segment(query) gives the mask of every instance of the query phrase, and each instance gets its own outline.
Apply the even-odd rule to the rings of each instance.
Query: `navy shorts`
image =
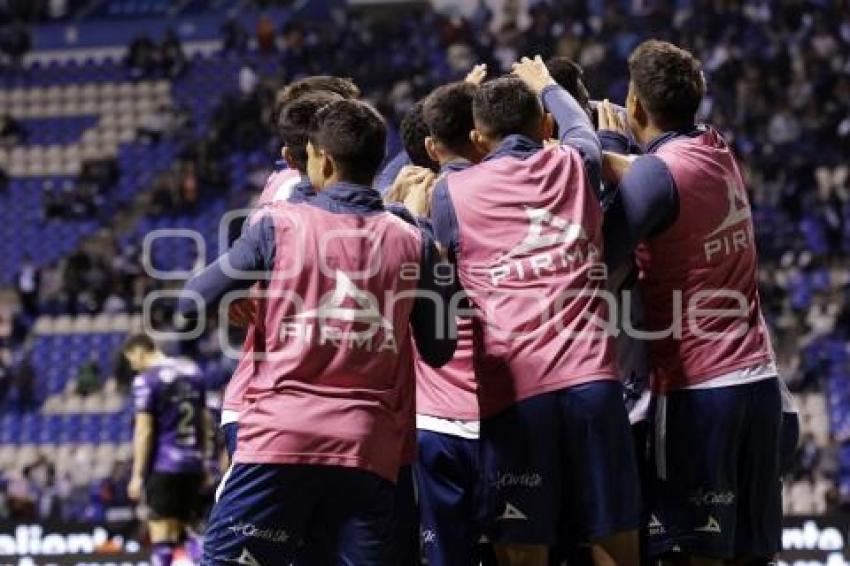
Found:
[[[680,390],[658,398],[655,416],[653,445],[655,468],[653,499],[649,524],[650,553],[654,556],[677,552],[692,556],[720,559],[729,559],[741,556],[772,557],[780,548],[781,525],[780,442],[782,417],[779,386],[774,378],[753,383],[719,388]]]
[[[395,498],[395,484],[372,473],[352,468],[312,465],[234,464],[226,478],[220,497],[212,511],[204,540],[203,565],[210,566],[245,564],[307,565],[318,564],[393,564],[392,526]]]
[[[419,497],[423,550],[430,566],[461,566],[478,565],[482,559],[479,542],[482,535],[487,514],[484,498],[481,453],[481,445],[479,441],[419,429],[418,434],[419,453],[415,473]]]
[[[488,506],[495,510],[489,528],[494,541],[507,543],[551,545],[573,541],[593,541],[618,533],[637,529],[640,525],[641,507],[639,479],[631,430],[623,401],[622,385],[617,381],[608,380],[588,383],[529,398],[482,422],[482,442],[484,453]]]
[[[395,490],[393,530],[394,528],[393,539],[395,559],[392,563],[401,566],[418,566],[420,562],[419,520],[413,474],[413,467],[408,465],[402,467],[399,472]]]
[[[238,432],[238,422],[231,422],[221,426],[221,430],[223,431],[225,442],[225,447],[231,462],[236,449]]]

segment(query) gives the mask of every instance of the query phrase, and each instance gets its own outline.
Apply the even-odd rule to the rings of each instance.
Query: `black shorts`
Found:
[[[148,478],[146,486],[146,498],[147,504],[151,511],[150,519],[176,519],[186,522],[193,519],[198,509],[200,491],[203,484],[203,478],[201,474],[195,473],[175,473],[153,472]]]

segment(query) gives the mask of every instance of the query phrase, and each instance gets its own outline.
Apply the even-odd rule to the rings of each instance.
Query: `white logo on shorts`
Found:
[[[497,518],[500,520],[526,520],[529,518],[527,516],[512,504],[506,502],[504,512]]]
[[[237,563],[247,566],[261,566],[255,557],[249,552],[247,548],[243,548],[240,556],[236,560]]]
[[[694,505],[699,507],[704,506],[728,506],[733,504],[735,500],[735,493],[731,491],[704,491],[703,489],[699,489],[689,497],[689,501]]]
[[[721,527],[717,519],[710,515],[709,516],[706,525],[697,528],[694,530],[698,532],[713,533],[718,534],[722,532]]]
[[[650,535],[657,536],[665,533],[666,531],[664,526],[655,514],[652,514],[648,525],[649,533]]]

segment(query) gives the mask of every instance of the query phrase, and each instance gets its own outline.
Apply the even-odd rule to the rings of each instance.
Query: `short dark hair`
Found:
[[[129,336],[124,342],[122,346],[122,353],[126,353],[138,348],[142,349],[146,352],[153,352],[157,347],[153,339],[146,334],[141,333],[137,333]]]
[[[473,99],[473,115],[476,128],[486,135],[500,139],[513,134],[529,135],[533,133],[538,123],[544,116],[543,108],[536,95],[520,78],[510,77],[502,77],[485,83],[478,88]]]
[[[386,126],[383,118],[370,104],[355,100],[341,100],[325,106],[317,113],[308,139],[316,149],[322,149],[330,155],[340,170],[340,176],[345,180],[370,186],[385,157],[386,133]]]
[[[306,171],[307,159],[307,152],[306,148],[309,134],[317,113],[325,106],[344,99],[339,94],[328,91],[319,91],[306,94],[285,105],[279,115],[278,124],[278,133],[283,144],[287,149],[298,170],[302,173]]]
[[[470,144],[469,132],[474,128],[473,113],[472,109],[474,96],[477,89],[475,85],[463,81],[452,83],[438,87],[426,98],[423,112],[425,122],[431,135],[450,150],[457,153]]]
[[[546,61],[546,65],[553,79],[562,87],[570,93],[583,108],[587,109],[588,105],[588,93],[583,81],[584,73],[582,67],[568,57],[562,56],[554,56]]]
[[[691,125],[705,92],[705,87],[700,61],[689,52],[670,43],[656,40],[649,40],[640,44],[631,54],[628,61],[631,82],[640,101],[658,127],[667,130],[674,130]]]
[[[285,105],[306,94],[322,91],[335,93],[345,99],[357,99],[360,95],[360,89],[350,78],[346,78],[327,75],[317,75],[303,78],[295,81],[278,91],[276,99],[277,116]]]
[[[430,134],[430,132],[424,118],[424,100],[420,100],[413,105],[404,116],[400,124],[399,132],[403,146],[412,164],[436,170],[437,166],[431,159],[425,148],[425,140]]]

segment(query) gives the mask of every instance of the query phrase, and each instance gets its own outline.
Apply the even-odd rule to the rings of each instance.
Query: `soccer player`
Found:
[[[197,305],[188,297],[197,294],[213,305],[227,292],[252,285],[260,277],[270,276],[263,317],[265,354],[253,376],[240,411],[239,438],[233,466],[211,516],[205,542],[204,564],[284,564],[307,555],[321,563],[388,564],[394,551],[391,537],[396,476],[402,463],[405,440],[414,425],[411,410],[414,387],[412,359],[413,335],[422,358],[438,367],[450,359],[455,347],[442,303],[452,286],[439,284],[434,273],[439,256],[434,245],[415,228],[385,211],[380,195],[371,186],[384,154],[386,132],[382,117],[366,103],[339,100],[318,112],[308,145],[308,174],[318,194],[303,204],[277,203],[245,232],[230,251],[187,283],[187,296],[178,305],[185,317],[197,315]]]
[[[345,99],[352,100],[358,99],[361,93],[359,87],[349,78],[326,75],[314,75],[297,80],[278,91],[275,103],[275,115],[279,116],[287,105],[307,94],[322,92],[334,93]]]
[[[756,276],[757,262],[752,220],[745,183],[732,150],[717,130],[695,124],[695,116],[706,88],[699,62],[688,52],[664,41],[647,41],[638,46],[629,58],[630,81],[627,102],[628,127],[647,153],[626,164],[616,199],[606,215],[606,252],[613,267],[627,257],[638,241],[644,243],[648,258],[642,283],[647,331],[654,333],[648,344],[653,389],[657,397],[654,438],[655,484],[649,542],[653,554],[677,553],[694,564],[721,564],[725,560],[769,560],[779,548],[781,497],[779,490],[781,400],[774,355],[760,307]]]
[[[185,526],[193,519],[200,491],[203,486],[204,454],[206,439],[205,430],[210,424],[206,415],[203,379],[197,366],[191,362],[172,359],[165,356],[148,335],[138,334],[127,338],[122,351],[134,372],[140,372],[133,381],[133,396],[136,413],[134,429],[132,474],[127,493],[134,502],[140,500],[144,487],[146,503],[151,513],[148,523],[150,539],[153,545],[153,565],[158,566],[170,566],[175,548],[185,534]]]
[[[306,173],[307,159],[306,151],[308,130],[315,115],[322,107],[343,99],[340,95],[327,91],[319,91],[305,94],[284,106],[281,112],[278,123],[279,134],[283,143],[282,155],[286,165],[271,175],[258,202],[260,206],[284,200],[293,203],[305,202],[315,194]],[[245,299],[235,302],[230,314],[232,321],[246,327],[246,335],[238,365],[225,389],[221,423],[225,436],[228,454],[232,458],[235,451],[238,428],[239,411],[245,391],[255,371],[257,358],[263,352],[256,347],[262,345],[264,330],[258,323],[256,311],[264,305],[262,297],[255,299]]]
[[[548,547],[556,543],[564,514],[576,518],[598,564],[636,564],[640,506],[637,474],[628,421],[614,362],[614,345],[602,323],[608,312],[603,295],[606,279],[602,256],[602,211],[597,199],[601,151],[587,114],[564,89],[555,84],[539,57],[514,64],[515,78],[502,78],[483,84],[473,97],[474,141],[487,155],[480,165],[452,174],[434,192],[432,211],[435,235],[456,259],[460,282],[477,312],[482,336],[476,353],[482,440],[491,495],[500,505],[492,529],[501,563],[547,565]],[[544,149],[541,143],[552,135],[552,122],[543,105],[558,116],[561,145]]]
[[[458,343],[454,358],[442,368],[432,368],[416,357],[417,397],[418,461],[415,470],[418,490],[423,547],[430,566],[478,565],[481,559],[478,544],[485,529],[486,508],[483,499],[485,493],[480,459],[478,390],[473,364],[472,318],[457,317]],[[456,82],[438,88],[425,99],[423,114],[429,133],[424,145],[431,159],[440,164],[439,185],[455,172],[462,171],[481,160],[483,154],[471,141],[470,134],[474,127],[472,113],[473,97],[478,87],[468,82]],[[430,205],[430,192],[422,191]]]

